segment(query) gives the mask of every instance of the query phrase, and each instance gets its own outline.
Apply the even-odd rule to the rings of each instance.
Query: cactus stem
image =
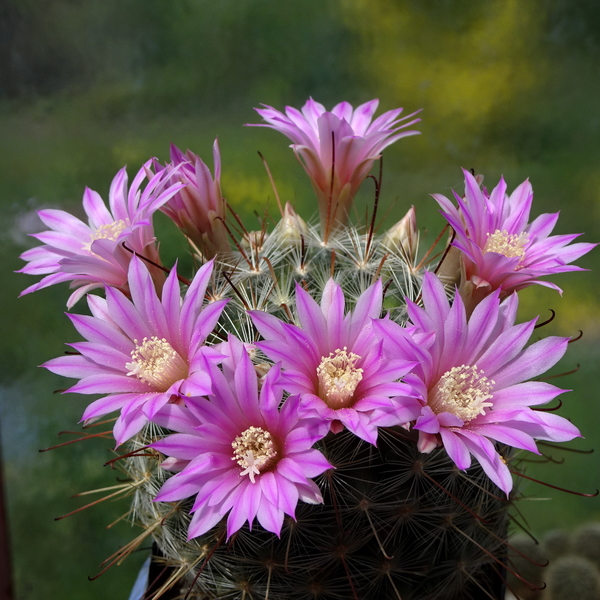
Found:
[[[490,594],[490,592],[483,587],[468,571],[464,570],[463,571],[463,572],[466,576],[469,579],[484,593],[486,597],[491,599],[492,600],[496,600],[496,598]]]
[[[558,464],[563,464],[566,460],[564,458],[560,459],[555,459],[551,456],[542,453],[541,456],[544,457],[540,460],[528,459],[520,459],[521,462],[536,464],[545,464],[549,463]]]
[[[225,532],[223,532],[218,539],[214,546],[206,556],[202,565],[198,572],[195,576],[183,600],[188,600],[190,594],[193,590],[198,579],[208,564],[214,553],[222,544],[225,538]],[[245,597],[245,591],[244,594]]]
[[[333,508],[334,508],[335,515],[339,530],[342,531],[342,526],[341,517],[337,501],[337,497],[335,491],[333,483],[333,478],[331,470],[327,470],[325,475],[327,477],[331,494]]]
[[[54,519],[56,521],[58,521],[77,513],[85,509],[95,505],[106,500],[122,494],[129,489],[120,489],[113,493],[103,497],[70,512]],[[127,488],[132,487],[128,485]]]
[[[423,470],[421,464],[418,467],[420,473],[424,476],[431,482],[439,488],[476,519],[482,523],[488,524],[491,523],[476,513],[462,502],[453,494],[429,475]]]
[[[99,421],[83,425],[82,429],[86,430],[87,429],[91,428],[110,423],[114,423],[117,419],[117,417],[113,418],[107,420]]]
[[[534,329],[540,328],[552,322],[556,316],[556,312],[552,309],[549,309],[551,313],[552,313],[550,318],[549,318],[545,321],[539,323],[534,326]]]
[[[389,253],[387,253],[383,255],[377,268],[373,275],[371,283],[373,284],[376,282],[380,275],[384,264],[388,257],[389,257]]]
[[[543,564],[538,563],[513,546],[508,541],[497,535],[491,530],[486,530],[488,534],[497,539],[501,542],[507,547],[524,558],[529,562],[534,565],[543,568],[548,566],[549,562],[547,559]]]
[[[244,307],[248,312],[250,309],[250,307],[243,296],[236,287],[234,283],[232,281],[229,275],[228,275],[224,270],[222,274],[229,284],[232,289],[244,306]]]
[[[127,488],[130,487],[130,482],[124,483],[112,486],[90,490],[72,495],[71,498],[74,498],[92,494],[108,491]]]
[[[474,540],[466,533],[461,530],[452,523],[451,522],[450,526],[461,535],[466,538],[492,559],[504,569],[508,571],[524,583],[527,587],[533,591],[538,591],[545,588],[539,588],[535,586],[531,583],[527,581],[507,565]]]
[[[335,268],[336,254],[335,250],[332,250],[331,253],[330,272],[330,277],[333,278],[335,273]]]
[[[444,227],[425,254],[414,270],[417,272],[424,266],[431,253],[440,240],[448,229],[449,225],[447,223]]]
[[[268,565],[268,574],[266,588],[264,600],[269,600],[269,595],[271,582],[272,570],[272,565]]]
[[[374,535],[375,538],[384,557],[389,560],[393,559],[393,555],[389,556],[386,552],[382,544],[375,528],[368,510],[367,501],[363,500],[360,506],[364,511]]]
[[[570,344],[576,342],[581,339],[583,335],[583,331],[578,329],[579,333],[576,337],[571,338],[568,343]]]
[[[350,585],[351,590],[355,600],[360,600],[360,599],[357,594],[348,566],[345,558],[343,552],[340,552],[339,556],[344,567],[348,581]]]
[[[169,569],[169,565],[165,565],[161,571],[156,576],[153,581],[148,584],[146,592],[147,600],[156,600],[165,592],[172,588],[177,583],[178,579],[184,575],[186,571],[185,567],[180,567],[172,572],[165,583],[163,584],[150,596],[149,592],[159,583],[161,579]]]
[[[115,525],[121,521],[128,518],[130,515],[132,511],[128,510],[104,528],[106,529],[110,529]]]
[[[495,500],[502,502],[510,502],[511,500],[505,497],[501,497],[494,494],[483,486],[479,484],[464,473],[459,471],[459,476],[465,480],[471,485],[479,489],[491,497]]]
[[[389,580],[392,587],[393,588],[398,600],[402,600],[401,596],[398,590],[397,589],[396,585],[395,585],[390,573],[389,574],[389,570],[386,575]]]
[[[248,264],[250,268],[254,267],[243,249],[242,245],[237,241],[237,239],[226,222],[222,217],[216,217],[215,220],[219,219],[222,223],[233,242],[236,248],[244,259]],[[231,208],[228,203],[227,206],[232,214],[236,215]]]
[[[122,242],[121,245],[126,251],[132,254],[138,256],[142,260],[152,266],[162,271],[167,274],[171,273],[169,269],[158,263],[136,252],[131,248],[127,246],[126,242]],[[177,277],[179,281],[185,285],[189,286],[192,282],[188,279],[178,275]]]
[[[592,454],[594,451],[594,449],[584,450],[572,448],[564,446],[559,446],[543,441],[539,441],[538,444],[544,446],[558,450],[558,449],[580,454]]]
[[[257,152],[264,166],[268,176],[280,213],[283,218],[284,212],[278,191],[275,184],[271,171],[266,160],[260,151]]]
[[[138,536],[126,544],[116,552],[103,561],[101,564],[104,568],[94,576],[88,576],[89,581],[93,581],[97,579],[109,569],[116,564],[121,564],[122,561],[141,545],[140,544],[158,528],[162,525],[162,519],[149,526]],[[175,513],[176,508],[173,508],[168,515]]]
[[[517,592],[512,588],[508,582],[506,577],[503,576],[502,572],[498,569],[496,565],[492,564],[490,566],[495,573],[503,583],[506,587],[506,588],[517,600],[521,600],[521,599]]]
[[[558,405],[554,407],[545,408],[541,408],[537,407],[531,409],[534,410],[545,412],[553,412],[561,408],[563,403],[559,398],[559,403]],[[567,374],[569,373],[564,373]]]

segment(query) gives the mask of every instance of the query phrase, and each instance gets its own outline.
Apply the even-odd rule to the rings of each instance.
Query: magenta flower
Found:
[[[192,539],[208,531],[228,513],[227,536],[232,536],[247,520],[251,530],[255,516],[264,529],[279,535],[285,513],[293,517],[299,499],[312,504],[323,502],[319,489],[312,479],[332,467],[322,454],[311,446],[327,432],[317,421],[301,418],[298,411],[298,396],[289,396],[280,408],[283,390],[273,382],[279,375],[277,365],[271,368],[258,391],[258,376],[242,343],[232,336],[229,342],[229,358],[224,361],[222,373],[216,366],[206,363],[214,387],[207,400],[197,398],[189,399],[186,412],[174,406],[158,415],[158,422],[171,430],[181,431],[151,445],[170,457],[165,466],[170,469],[174,459],[178,473],[165,482],[155,501],[174,501],[196,495],[187,538]]]
[[[230,251],[229,237],[223,223],[224,215],[224,201],[221,195],[220,181],[221,161],[218,140],[215,140],[213,147],[214,179],[206,164],[196,155],[188,150],[185,154],[172,144],[170,153],[172,162],[165,167],[160,166],[155,160],[155,168],[165,175],[165,186],[179,182],[186,185],[178,191],[161,207],[161,211],[168,215],[175,223],[197,246],[207,259],[213,258],[216,254]]]
[[[519,185],[509,197],[506,193],[506,184],[503,178],[490,194],[480,188],[474,176],[465,170],[465,194],[464,199],[455,193],[458,208],[447,198],[439,194],[432,195],[442,209],[442,213],[457,233],[452,244],[461,251],[464,270],[464,278],[461,284],[461,294],[470,309],[493,290],[501,289],[501,298],[534,283],[562,291],[555,285],[538,278],[552,274],[583,269],[569,264],[592,249],[597,244],[587,243],[570,244],[579,234],[549,236],[557,221],[559,214],[541,214],[532,223],[528,223],[533,196],[532,187],[528,180]]]
[[[254,126],[270,127],[286,135],[293,143],[291,147],[309,176],[319,201],[321,225],[325,235],[338,225],[346,222],[352,201],[359,187],[384,149],[399,139],[420,133],[416,131],[400,131],[421,120],[412,118],[416,112],[399,120],[401,108],[386,112],[371,122],[379,102],[376,98],[354,109],[348,102],[339,103],[330,112],[310,98],[300,110],[287,106],[284,114],[267,105],[262,109],[255,109],[267,123]]]
[[[408,300],[409,317],[416,328],[413,332],[434,334],[433,344],[417,346],[416,367],[404,380],[411,385],[423,404],[421,413],[414,426],[419,432],[419,449],[428,452],[441,443],[460,470],[468,469],[473,455],[493,482],[507,493],[513,488],[510,472],[492,440],[539,454],[534,439],[562,442],[580,436],[578,429],[565,419],[551,413],[537,411],[529,407],[548,402],[564,391],[545,382],[527,380],[538,376],[554,365],[566,351],[568,338],[550,337],[524,348],[534,329],[535,321],[514,325],[518,302],[516,293],[500,303],[498,290],[483,300],[467,321],[464,303],[458,294],[450,307],[443,285],[435,275],[426,272],[423,287],[423,309]],[[390,320],[380,320],[373,326],[384,338],[387,350],[392,353],[405,350],[406,331]]]
[[[374,333],[372,322],[379,319],[382,306],[382,288],[380,280],[359,297],[353,312],[345,315],[345,300],[342,288],[331,279],[325,287],[320,307],[300,286],[296,286],[296,308],[300,327],[282,322],[272,315],[256,311],[250,312],[253,322],[265,340],[256,344],[269,358],[282,364],[282,385],[290,394],[300,394],[302,407],[330,424],[331,431],[339,432],[345,427],[364,440],[376,444],[378,426],[403,425],[417,417],[420,411],[420,404],[410,393],[410,388],[399,381],[415,364],[402,353],[391,356],[385,355],[382,343]]]
[[[183,403],[188,397],[204,395],[211,392],[211,381],[205,367],[206,360],[218,360],[223,357],[212,348],[202,345],[217,323],[226,301],[217,301],[204,306],[203,302],[206,288],[211,276],[213,265],[210,261],[197,272],[182,301],[175,267],[165,281],[160,301],[147,268],[141,260],[134,256],[130,264],[128,282],[132,300],[115,288],[107,287],[105,299],[92,295],[87,297],[92,316],[68,315],[77,330],[87,341],[69,344],[81,354],[53,359],[42,365],[54,373],[81,379],[68,392],[108,395],[91,403],[84,412],[82,420],[87,421],[120,410],[113,432],[119,445],[140,431],[156,412],[169,402]]]
[[[134,252],[158,263],[159,259],[152,224],[152,214],[183,185],[178,184],[167,187],[162,184],[163,175],[158,174],[150,180],[142,192],[140,188],[145,177],[150,161],[143,166],[134,179],[128,192],[126,169],[121,169],[112,181],[109,194],[110,211],[98,193],[86,187],[83,197],[83,207],[88,217],[89,225],[63,210],[49,209],[38,211],[39,218],[51,229],[32,236],[45,244],[22,253],[21,257],[29,263],[20,272],[35,275],[46,275],[40,281],[24,290],[22,295],[65,281],[71,281],[71,288],[77,288],[69,298],[67,304],[69,309],[86,293],[92,289],[109,285],[127,293],[127,277],[128,267]],[[152,274],[159,288],[164,281],[164,274],[158,269],[152,268]]]

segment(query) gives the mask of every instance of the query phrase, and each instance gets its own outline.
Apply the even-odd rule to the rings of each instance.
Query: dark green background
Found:
[[[63,352],[65,342],[78,339],[64,314],[67,286],[51,288],[18,300],[16,295],[35,279],[12,273],[23,265],[17,256],[33,243],[25,234],[42,229],[33,212],[42,207],[61,207],[82,216],[80,201],[86,184],[106,197],[111,178],[124,163],[131,175],[151,156],[167,159],[169,141],[193,150],[211,162],[211,143],[218,134],[223,154],[223,193],[252,228],[267,202],[274,215],[272,194],[256,151],[266,155],[283,199],[292,201],[306,219],[316,213],[310,187],[282,136],[270,130],[243,128],[243,123],[260,121],[251,107],[261,104],[301,106],[309,95],[330,107],[345,98],[355,105],[378,96],[383,111],[403,105],[408,112],[422,108],[421,136],[400,141],[386,151],[381,213],[390,226],[414,203],[425,241],[444,225],[429,194],[461,189],[461,166],[484,173],[491,188],[503,173],[511,190],[529,176],[535,189],[534,214],[562,210],[557,233],[585,232],[584,241],[600,241],[600,5],[594,0],[309,0],[283,3],[270,0],[5,0],[0,6],[0,200],[3,212],[0,240],[4,278],[0,330],[0,401],[1,429],[18,599],[126,599],[144,552],[90,584],[85,577],[98,571],[98,563],[138,532],[123,522],[107,532],[103,528],[126,510],[125,502],[97,507],[59,522],[51,519],[82,504],[69,498],[73,493],[112,484],[118,474],[100,466],[111,456],[109,444],[97,440],[39,455],[38,448],[55,444],[57,431],[74,428],[89,398],[52,394],[69,383],[35,366]],[[597,371],[599,324],[598,250],[578,262],[593,272],[555,277],[565,296],[539,288],[522,293],[522,319],[557,310],[557,319],[539,334],[584,335],[562,362],[559,371],[581,364],[580,372],[555,383],[575,390],[565,396],[561,414],[573,419],[587,439],[569,445],[600,448]],[[529,484],[524,487],[531,498],[518,503],[536,533],[600,517],[600,500],[578,498]],[[599,457],[552,452],[555,457],[566,456],[565,464],[530,468],[548,481],[586,492],[600,486]],[[165,263],[186,251],[172,226],[159,218]],[[359,206],[373,197],[368,185],[359,197]]]

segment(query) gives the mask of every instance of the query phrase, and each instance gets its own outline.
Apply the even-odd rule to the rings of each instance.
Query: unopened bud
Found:
[[[269,236],[269,234],[262,230],[260,231],[251,231],[245,234],[242,239],[241,242],[242,247],[246,250],[259,251],[261,250],[265,242]]]
[[[306,223],[295,211],[288,201],[285,206],[282,218],[278,226],[280,229],[280,236],[284,241],[292,244],[299,243],[302,238],[306,238],[308,234],[308,227]]]
[[[419,237],[416,220],[416,214],[414,206],[411,207],[404,217],[384,234],[383,244],[393,251],[401,253],[409,263],[413,263],[417,253]]]

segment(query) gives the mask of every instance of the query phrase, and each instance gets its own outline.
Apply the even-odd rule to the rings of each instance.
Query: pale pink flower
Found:
[[[159,423],[176,433],[156,442],[151,446],[170,457],[162,466],[178,473],[166,481],[155,501],[175,501],[196,495],[188,535],[190,539],[207,532],[227,515],[227,537],[231,536],[247,522],[251,530],[255,517],[265,530],[280,535],[285,513],[293,517],[299,500],[313,504],[324,502],[320,490],[312,479],[332,467],[322,453],[312,447],[326,432],[327,428],[314,419],[303,418],[299,411],[298,396],[290,396],[282,404],[282,388],[275,384],[279,371],[278,366],[272,367],[260,385],[256,371],[243,344],[233,336],[223,346],[228,357],[223,364],[223,371],[207,362],[206,367],[214,387],[208,398],[188,399],[186,410],[172,405],[157,416]]]
[[[460,290],[469,311],[490,292],[499,289],[501,298],[530,285],[537,284],[561,291],[559,287],[539,278],[558,273],[583,270],[577,266],[569,264],[594,248],[596,243],[571,243],[579,234],[549,236],[558,220],[559,213],[539,215],[533,222],[528,223],[533,196],[532,186],[528,180],[519,185],[509,197],[506,192],[507,187],[503,177],[489,195],[485,189],[481,189],[475,177],[464,169],[465,183],[465,197],[454,194],[458,207],[442,194],[433,195],[456,234],[452,245],[461,251],[462,271]]]
[[[211,391],[211,380],[205,368],[206,361],[218,361],[224,357],[213,348],[203,344],[215,327],[227,300],[220,300],[205,305],[204,296],[212,273],[213,261],[199,268],[182,301],[175,266],[166,280],[159,299],[147,268],[139,258],[135,257],[130,262],[128,284],[132,299],[128,299],[117,289],[108,286],[105,299],[95,295],[87,296],[91,315],[68,315],[75,327],[86,341],[70,344],[80,354],[58,357],[42,365],[58,375],[81,379],[67,391],[83,394],[107,394],[86,407],[82,421],[93,420],[116,411],[120,413],[114,427],[114,435],[119,445],[134,435],[166,405],[173,402],[183,404],[189,397],[205,395]]]
[[[29,263],[18,272],[36,275],[46,275],[39,282],[25,289],[21,296],[64,281],[71,281],[70,288],[76,288],[66,303],[69,309],[86,293],[92,289],[107,286],[115,287],[127,293],[127,272],[134,252],[156,263],[160,263],[152,223],[152,214],[165,202],[182,187],[180,183],[168,186],[163,186],[163,174],[158,174],[151,178],[142,192],[141,187],[150,164],[149,160],[137,174],[128,190],[127,170],[123,167],[113,179],[109,193],[110,211],[98,193],[86,187],[83,197],[83,207],[88,217],[88,225],[66,211],[51,209],[38,211],[39,218],[50,230],[31,235],[45,244],[25,252],[20,256]],[[151,266],[151,272],[158,288],[164,281],[164,272]]]
[[[354,110],[348,102],[342,102],[329,111],[311,98],[306,102],[301,111],[289,106],[285,108],[285,114],[267,105],[261,109],[255,109],[267,123],[255,125],[272,128],[284,134],[294,143],[290,145],[309,176],[319,201],[321,226],[325,236],[337,226],[346,222],[352,201],[363,181],[369,173],[374,161],[379,159],[384,148],[401,138],[417,134],[418,130],[400,131],[421,120],[413,118],[416,112],[400,119],[401,108],[386,112],[371,122],[379,101],[375,99],[361,105]]]
[[[229,237],[223,223],[225,212],[225,203],[222,197],[220,185],[221,161],[218,140],[215,140],[213,147],[214,177],[205,163],[196,155],[188,150],[185,154],[175,146],[171,146],[170,156],[172,162],[164,167],[155,161],[154,166],[157,171],[165,174],[164,185],[180,182],[186,185],[176,193],[159,209],[170,217],[175,223],[196,245],[208,260],[219,253],[224,253],[230,251]]]

